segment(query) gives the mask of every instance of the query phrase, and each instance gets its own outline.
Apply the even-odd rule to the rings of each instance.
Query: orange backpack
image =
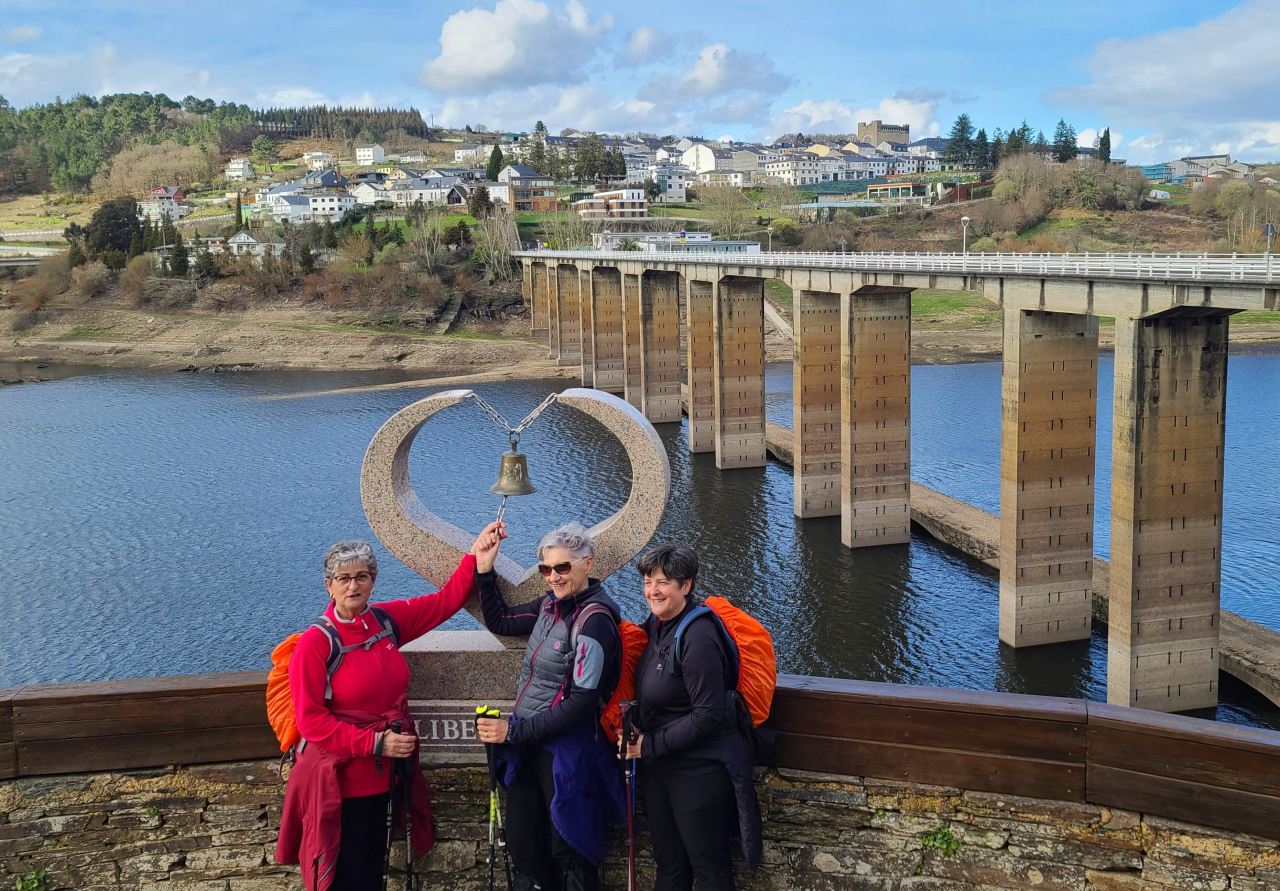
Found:
[[[681,662],[680,644],[683,633],[691,622],[704,615],[710,614],[717,622],[726,643],[735,656],[739,675],[736,688],[748,709],[753,727],[759,727],[769,717],[777,676],[776,658],[770,633],[760,622],[722,597],[711,596],[688,612],[676,629],[672,649],[672,671],[679,677]]]
[[[266,692],[267,717],[280,744],[281,752],[288,754],[301,739],[297,724],[288,673],[288,667],[302,633],[294,633],[277,645],[271,655],[273,665],[268,676]],[[390,637],[393,643],[398,645],[398,627],[394,619],[381,607],[371,606],[369,610],[379,625],[380,631],[364,642],[344,647],[338,632],[328,618],[322,616],[312,627],[320,628],[329,639],[330,651],[326,661],[326,679],[325,700],[332,698],[331,680],[346,652],[358,648],[368,649],[384,638]]]

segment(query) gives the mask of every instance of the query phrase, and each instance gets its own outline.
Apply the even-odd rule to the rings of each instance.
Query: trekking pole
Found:
[[[634,824],[635,796],[635,760],[626,758],[626,748],[633,741],[635,729],[632,711],[636,704],[634,701],[620,702],[620,709],[622,721],[622,733],[620,739],[620,744],[624,758],[624,767],[627,807],[626,821],[628,852],[628,891],[636,891],[635,829]]]
[[[394,764],[389,772],[390,780],[386,818],[386,845],[384,859],[383,882],[383,891],[387,889],[388,883],[394,815],[396,770]],[[389,731],[399,734],[402,726],[400,721],[392,721]],[[377,759],[380,768],[382,762],[380,753]],[[385,735],[382,747],[385,748]]]
[[[414,869],[414,856],[412,832],[412,784],[414,765],[410,759],[402,759],[397,761],[397,766],[403,769],[402,787],[404,803],[406,850],[406,891],[414,891],[415,874]]]
[[[498,819],[498,798],[496,788],[496,752],[492,744],[485,743],[486,759],[489,773],[490,793],[489,797],[488,856],[487,860],[488,872],[488,891],[494,891],[494,874],[496,859],[496,834]],[[480,718],[500,718],[500,710],[486,705],[476,707],[476,715],[477,725]],[[510,887],[510,876],[508,867],[508,887]]]

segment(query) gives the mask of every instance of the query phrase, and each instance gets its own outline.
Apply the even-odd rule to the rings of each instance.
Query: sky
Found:
[[[76,95],[146,90],[261,106],[330,103],[417,108],[433,124],[527,131],[541,119],[554,134],[564,128],[768,140],[785,133],[849,133],[864,119],[910,124],[913,138],[945,134],[960,112],[991,133],[1027,121],[1050,136],[1060,117],[1073,124],[1086,146],[1103,127],[1111,128],[1113,155],[1137,164],[1223,150],[1245,161],[1280,161],[1280,0],[1235,3],[1206,0],[945,3],[923,0],[903,5],[769,1],[608,3],[601,0],[500,0],[355,4],[347,0],[280,0],[224,6],[173,0],[0,0],[0,94],[17,107]]]

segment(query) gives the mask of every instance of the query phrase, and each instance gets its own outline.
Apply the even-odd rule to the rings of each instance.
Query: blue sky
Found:
[[[667,0],[622,4],[580,0],[502,0],[357,4],[327,0],[270,0],[255,4],[42,0],[0,0],[0,94],[19,106],[76,94],[147,90],[263,105],[329,102],[417,107],[437,123],[527,130],[540,118],[554,131],[567,127],[757,139],[789,132],[847,132],[871,117],[911,124],[913,136],[943,134],[962,110],[990,131],[1026,120],[1050,134],[1060,116],[1086,134],[1110,125],[1117,155],[1141,162],[1224,149],[1247,161],[1280,160],[1280,0],[1129,2],[1010,3],[802,4],[783,2],[686,3]]]

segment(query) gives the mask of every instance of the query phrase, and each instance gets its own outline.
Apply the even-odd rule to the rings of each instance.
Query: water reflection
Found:
[[[377,376],[294,374],[204,375],[100,373],[0,391],[0,465],[7,469],[0,495],[0,550],[19,611],[0,628],[0,685],[258,668],[283,635],[306,626],[324,606],[319,560],[332,540],[372,536],[359,503],[359,469],[365,447],[384,420],[428,391],[409,390],[332,394],[297,400],[263,400],[257,397],[342,387]],[[719,473],[711,455],[688,455],[686,427],[673,424],[658,428],[672,464],[672,496],[656,537],[691,543],[705,560],[701,591],[730,597],[773,630],[782,670],[850,678],[1104,699],[1105,638],[1019,651],[998,644],[998,584],[994,570],[926,538],[906,545],[850,551],[841,547],[839,519],[795,520],[791,471],[773,461],[761,469]],[[570,408],[556,405],[520,441],[539,493],[510,501],[508,556],[528,567],[541,534],[568,519],[597,524],[625,503],[631,478],[624,450],[600,424]],[[998,497],[998,365],[915,368],[913,456],[920,480],[990,508]],[[494,516],[500,499],[489,493],[507,439],[476,406],[445,410],[424,427],[410,456],[410,474],[421,501],[456,525],[475,531]],[[522,417],[563,380],[484,385],[478,388],[508,419]],[[1280,727],[1280,713],[1243,685],[1224,683],[1219,719]],[[429,587],[379,547],[382,564],[375,599],[421,593]],[[628,618],[640,619],[646,611],[637,574],[627,567],[607,583]],[[790,368],[782,365],[768,374],[770,418],[790,425]],[[1252,509],[1274,512],[1276,476],[1257,448],[1244,448],[1259,464],[1248,484],[1266,497]],[[1255,530],[1243,545],[1274,561],[1279,550],[1270,528]],[[1232,377],[1263,388],[1280,363],[1272,357],[1272,370]],[[1228,592],[1224,573],[1224,602],[1269,603]],[[476,627],[464,613],[452,627]],[[1246,475],[1235,469],[1228,478],[1234,487]]]

